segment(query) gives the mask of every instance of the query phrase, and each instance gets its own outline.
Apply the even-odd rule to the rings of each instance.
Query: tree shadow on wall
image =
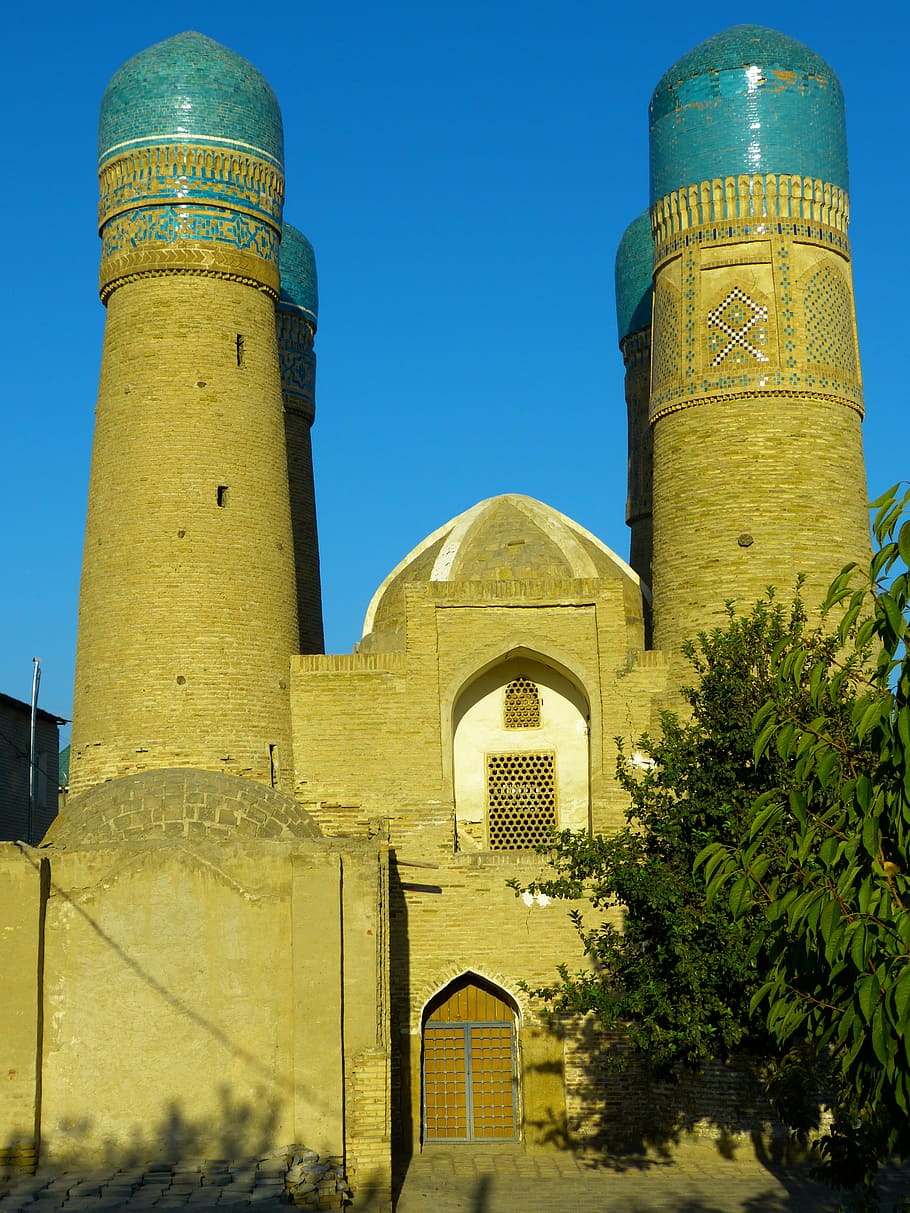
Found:
[[[196,1048],[211,1052],[212,1065],[235,1067],[249,1079],[236,1088],[217,1083],[218,1071],[206,1075],[208,1109],[201,1113],[190,1085],[183,1085],[193,1112],[159,1080],[153,1066],[148,1082],[160,1092],[154,1106],[164,1109],[151,1124],[149,1119],[114,1135],[105,1135],[109,1117],[97,1114],[114,1099],[119,1109],[148,1104],[148,1092],[142,1091],[143,1069],[129,1053],[129,1032],[120,1039],[108,1039],[108,1074],[97,1084],[94,1072],[85,1073],[84,1099],[74,1100],[64,1120],[49,1125],[44,1117],[41,1077],[44,1070],[44,950],[40,947],[36,983],[38,1014],[36,1051],[35,1130],[0,1142],[0,1194],[30,1173],[57,1170],[93,1173],[103,1171],[142,1172],[149,1162],[213,1164],[221,1160],[241,1160],[247,1173],[264,1160],[281,1160],[290,1148],[306,1151],[309,1142],[289,1143],[277,1137],[292,1105],[301,1101],[317,1115],[338,1110],[319,1089],[302,1090],[298,1081],[263,1057],[223,1025],[211,1020],[204,1005],[195,1004],[164,975],[156,976],[136,954],[127,932],[117,938],[87,907],[52,880],[49,860],[30,851],[23,852],[41,876],[41,941],[43,945],[45,907],[50,896],[58,897],[103,946],[113,965],[127,970],[154,998],[176,1017],[171,1038],[178,1053],[192,1034]],[[54,1153],[49,1156],[41,1139],[42,1134]],[[141,1032],[141,1022],[132,1025]]]
[[[683,1072],[670,1076],[654,1072],[626,1046],[620,1033],[603,1031],[592,1016],[579,1019],[551,1016],[547,1027],[564,1042],[566,1114],[551,1112],[530,1124],[539,1142],[580,1153],[592,1167],[602,1166],[621,1171],[670,1165],[678,1148],[695,1141],[713,1148],[720,1159],[757,1158],[769,1167],[796,1160],[785,1131],[776,1126],[754,1063],[746,1056],[725,1064],[711,1063],[698,1072]]]

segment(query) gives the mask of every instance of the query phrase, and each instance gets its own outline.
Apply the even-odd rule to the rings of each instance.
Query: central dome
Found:
[[[246,151],[283,168],[283,127],[278,101],[264,76],[244,58],[200,33],[189,30],[146,49],[129,60],[114,74],[103,96],[99,126],[99,164],[135,146],[152,143],[199,142]]]
[[[640,596],[639,579],[630,567],[591,533],[566,516],[532,497],[516,494],[506,494],[483,500],[426,537],[387,577],[376,592],[367,611],[361,644],[368,649],[381,632],[385,637],[400,636],[404,623],[406,587],[431,582],[483,582],[487,583],[582,580],[620,578],[634,584],[636,594]]]

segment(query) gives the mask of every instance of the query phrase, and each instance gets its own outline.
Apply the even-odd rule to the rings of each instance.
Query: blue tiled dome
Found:
[[[99,128],[99,164],[130,147],[147,143],[200,142],[250,151],[283,168],[283,128],[278,102],[268,82],[248,61],[198,32],[186,31],[140,52],[118,70],[109,83],[102,100]]]
[[[318,316],[318,294],[316,264],[313,246],[304,234],[294,227],[285,223],[282,230],[282,238],[279,251],[279,261],[281,280],[279,307],[304,311],[316,323]]]
[[[647,210],[633,221],[623,234],[618,247],[615,266],[615,280],[618,332],[620,343],[626,336],[651,326],[653,246],[650,215]]]
[[[749,173],[798,174],[822,179],[848,190],[848,177],[843,94],[838,77],[822,58],[802,44],[774,30],[754,25],[739,25],[717,34],[690,51],[665,73],[653,93],[650,110],[651,204],[675,189],[711,178]]]

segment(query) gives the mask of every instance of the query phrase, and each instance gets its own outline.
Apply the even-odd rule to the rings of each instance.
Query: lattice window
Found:
[[[529,849],[546,840],[549,832],[556,824],[556,777],[554,752],[488,754],[486,758],[487,776],[487,806],[489,845],[491,849]]]
[[[511,729],[538,728],[541,724],[541,708],[539,691],[536,685],[528,679],[519,677],[508,684],[505,690],[503,717],[504,728]]]

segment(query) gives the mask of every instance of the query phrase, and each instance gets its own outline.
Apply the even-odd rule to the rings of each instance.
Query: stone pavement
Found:
[[[731,1161],[707,1143],[678,1152],[672,1160],[641,1159],[608,1166],[563,1152],[524,1150],[520,1145],[429,1147],[411,1160],[396,1206],[396,1213],[833,1213],[843,1207],[835,1194],[810,1179],[805,1168],[766,1167],[744,1151]],[[220,1213],[252,1209],[262,1213],[289,1210],[284,1191],[285,1162],[277,1159],[248,1164],[211,1160],[193,1163],[148,1163],[141,1167],[93,1172],[43,1172],[0,1184],[0,1213],[113,1213],[186,1208],[201,1213]],[[881,1210],[891,1213],[900,1198],[910,1194],[910,1168],[889,1175],[882,1186]],[[380,1213],[381,1205],[355,1204],[356,1213]]]
[[[442,1148],[430,1146],[411,1160],[395,1213],[831,1213],[844,1207],[836,1195],[810,1178],[806,1168],[770,1169],[743,1151],[733,1160],[722,1157],[715,1147],[706,1142],[680,1150],[671,1161],[640,1160],[607,1166],[571,1154],[525,1150],[515,1146]],[[882,1210],[891,1213],[900,1196],[910,1192],[910,1169],[890,1176],[883,1186]]]
[[[189,1209],[197,1212],[257,1209],[259,1213],[287,1212],[289,1206],[285,1196],[286,1161],[283,1157],[248,1163],[231,1163],[225,1160],[204,1160],[182,1163],[150,1163],[134,1168],[110,1168],[93,1171],[44,1171],[4,1183],[0,1179],[0,1213],[117,1213],[121,1210],[137,1213],[141,1210]]]

